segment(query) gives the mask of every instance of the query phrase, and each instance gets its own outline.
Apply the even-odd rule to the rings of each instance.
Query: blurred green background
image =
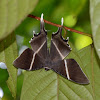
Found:
[[[82,1],[76,0],[50,0],[49,2],[45,0],[40,0],[35,9],[31,14],[35,15],[36,16],[40,17],[43,12],[44,16],[44,20],[45,19],[49,21],[54,23],[61,24],[61,19],[63,16],[64,20],[64,25],[71,28],[87,33],[91,34],[90,18],[89,13],[89,1],[85,0],[80,0]],[[37,32],[35,33],[39,32],[40,28],[40,22],[38,20],[30,18],[26,18],[23,22],[15,31],[16,34],[22,36],[23,42],[20,38],[19,41],[21,41],[22,45],[25,45],[30,46],[29,41],[31,37],[32,39],[33,34],[33,30]],[[67,36],[70,37],[70,40],[75,46],[78,50],[88,45],[92,42],[91,38],[75,33],[71,32],[67,32]],[[58,28],[54,26],[47,24],[45,24],[45,29],[48,30],[48,37],[53,33],[51,32],[56,32]],[[20,42],[18,42],[19,44],[19,46],[21,46]]]
[[[40,17],[43,12],[44,16],[44,19],[54,23],[61,24],[61,19],[63,16],[64,20],[64,26],[66,26],[83,32],[91,34],[90,16],[89,13],[89,1],[87,0],[48,0],[40,0],[37,5],[35,9],[31,14],[36,16]],[[32,18],[27,17],[17,28],[15,31],[18,47],[19,55],[23,50],[23,49],[30,46],[29,42],[33,35],[33,29],[37,34],[40,30],[40,21],[37,20]],[[80,34],[67,31],[67,35],[63,37],[69,37],[69,41],[74,45],[77,50],[79,50],[88,45],[92,43],[92,39],[89,37],[81,35]],[[4,94],[2,100],[13,100],[13,99],[9,90],[7,86],[6,81],[8,79],[8,75],[6,70],[4,69],[0,69],[0,76],[2,76],[0,79],[0,86],[3,91]],[[18,75],[17,90],[17,100],[19,100],[20,97],[23,80],[23,71],[22,74]],[[48,44],[50,47],[50,39],[52,32],[56,32],[58,28],[56,27],[45,23],[45,28],[48,32]],[[2,74],[3,72],[3,76]],[[64,31],[63,32],[64,34]]]

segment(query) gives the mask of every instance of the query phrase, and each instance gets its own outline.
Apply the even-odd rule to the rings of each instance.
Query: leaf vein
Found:
[[[36,97],[40,95],[38,94],[41,94],[45,89],[46,88],[52,83],[57,80],[55,79],[49,83],[43,90],[38,93],[34,99],[38,98]]]

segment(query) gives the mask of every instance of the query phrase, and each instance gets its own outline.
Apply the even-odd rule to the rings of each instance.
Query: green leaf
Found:
[[[7,70],[3,69],[0,68],[0,86],[1,86],[1,84],[4,84],[4,82],[7,80],[8,76]],[[0,61],[0,62],[2,62]],[[0,56],[1,57],[1,56]],[[1,59],[0,60],[1,60]]]
[[[15,59],[17,56],[17,47],[15,39],[16,41],[15,36],[15,34],[13,33],[7,37],[2,41],[0,43],[0,62],[4,62],[7,66],[7,69],[9,74],[9,78],[7,82],[9,88],[12,93],[12,94],[15,99],[16,95],[16,91],[17,77],[17,69],[15,68],[14,67],[12,64]]]
[[[1,97],[0,100],[2,100]]]
[[[82,85],[76,84],[62,77],[51,70],[50,71],[46,71],[43,69],[38,70],[34,71],[29,71],[31,72],[26,71],[24,74],[24,79],[21,96],[21,100],[29,100],[27,99],[34,100],[99,100],[100,97],[99,93],[100,93],[99,85],[100,87],[100,82],[99,80],[100,74],[99,74],[100,72],[98,59],[95,53],[94,48],[93,48],[90,46],[88,46],[77,53],[73,47],[73,50],[68,57],[69,58],[74,58],[80,65],[85,73],[88,77],[90,81],[90,84],[88,85]]]
[[[99,90],[100,83],[99,79],[100,75],[100,61],[93,46],[90,47],[89,45],[87,48],[85,48],[86,51],[85,52],[83,48],[83,51],[82,49],[79,53],[82,61],[84,65],[84,70],[87,74],[87,76],[88,76],[90,81],[90,85],[88,86],[85,87],[90,91],[91,95],[92,93],[93,100],[99,100],[100,96],[99,94],[100,92],[100,88]]]
[[[24,20],[27,15],[31,12],[32,12],[36,5],[38,1],[39,0],[0,0],[0,40],[4,38],[12,32],[21,22],[22,21]]]
[[[95,47],[98,55],[100,59],[100,0],[90,0],[90,13],[91,21],[92,31],[94,42]]]

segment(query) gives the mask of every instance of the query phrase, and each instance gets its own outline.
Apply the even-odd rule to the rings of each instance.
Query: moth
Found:
[[[60,26],[55,34],[52,34],[51,43],[50,51],[47,47],[47,33],[44,27],[43,13],[42,15],[41,15],[40,26],[40,33],[36,34],[37,33],[33,32],[34,36],[33,37],[30,41],[30,42],[32,49],[28,48],[24,51],[23,52],[13,63],[13,65],[17,68],[19,68],[30,71],[38,70],[42,68],[43,68],[47,71],[51,69],[52,70],[63,77],[67,79],[77,83],[80,84],[88,84],[89,82],[88,78],[86,76],[83,72],[79,65],[78,64],[74,59],[63,59],[71,52],[71,48],[68,42],[69,38],[65,39],[62,37],[62,33],[63,23],[61,28]]]

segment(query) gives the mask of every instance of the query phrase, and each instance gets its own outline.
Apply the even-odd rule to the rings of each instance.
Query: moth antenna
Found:
[[[62,16],[61,21],[61,26],[63,26],[63,25],[64,20]]]

